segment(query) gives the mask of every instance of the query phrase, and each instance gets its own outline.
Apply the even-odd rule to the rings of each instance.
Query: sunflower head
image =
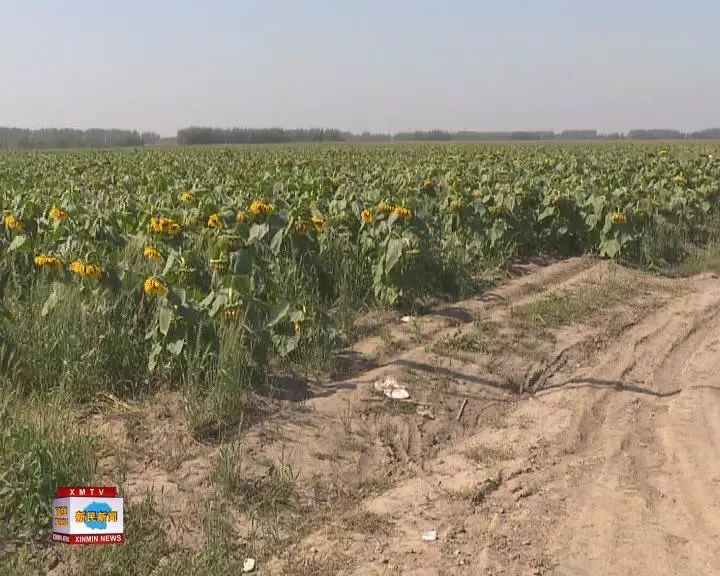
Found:
[[[219,230],[223,228],[223,222],[221,218],[218,213],[214,213],[209,216],[208,222],[208,227],[212,228],[216,230]]]
[[[42,269],[55,271],[61,269],[61,263],[59,259],[53,256],[47,255],[39,255],[34,258],[35,265]]]
[[[154,260],[158,261],[163,259],[162,253],[156,248],[152,246],[146,246],[143,253],[146,258],[150,260]]]
[[[180,196],[181,201],[186,204],[192,204],[195,200],[195,196],[192,192],[186,191],[187,192],[183,192]]]
[[[393,205],[385,201],[381,201],[378,206],[378,211],[383,214],[388,214],[392,212],[394,208]]]
[[[393,212],[397,219],[404,220],[408,220],[412,218],[412,214],[411,210],[403,206],[398,206],[394,208]]]
[[[273,213],[274,209],[272,205],[268,203],[263,200],[256,200],[251,203],[249,210],[254,215],[269,215]]]
[[[67,212],[56,206],[54,206],[50,209],[49,214],[50,217],[53,221],[58,222],[63,221],[68,219],[69,215]]]
[[[611,217],[611,220],[613,224],[625,224],[627,221],[627,217],[625,213],[620,211],[615,211]]]
[[[143,289],[146,295],[153,297],[161,297],[167,294],[168,290],[167,286],[160,280],[155,277],[149,277],[144,281],[143,285]]]
[[[314,214],[311,218],[313,224],[315,228],[318,232],[322,232],[324,228],[325,222],[321,215],[317,214]]]
[[[18,220],[12,213],[6,214],[4,219],[5,225],[7,229],[17,231],[21,231],[24,229],[24,225],[22,221]]]
[[[360,215],[361,220],[365,224],[371,224],[374,220],[374,216],[372,212],[366,208],[367,209],[363,209]]]

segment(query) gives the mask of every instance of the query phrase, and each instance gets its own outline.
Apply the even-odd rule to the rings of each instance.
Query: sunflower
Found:
[[[84,266],[81,261],[77,260],[75,260],[69,265],[69,269],[74,273],[77,275],[82,276],[84,273]]]
[[[325,222],[323,218],[318,214],[314,214],[311,218],[313,224],[318,232],[322,232],[324,228]]]
[[[268,215],[273,213],[274,209],[272,205],[268,203],[263,200],[256,200],[251,203],[249,210],[252,214],[257,215]]]
[[[22,231],[24,229],[24,225],[22,221],[18,220],[13,214],[7,214],[4,219],[5,225],[8,230]]]
[[[158,219],[159,218],[151,217],[150,227],[152,232],[172,236],[179,234],[181,230],[180,225],[171,218],[162,217]]]
[[[615,224],[626,224],[627,220],[627,217],[625,213],[620,211],[617,211],[612,214],[611,219],[612,223]]]
[[[143,285],[143,289],[145,293],[149,296],[156,297],[161,297],[167,294],[168,290],[167,286],[160,280],[155,277],[149,277],[144,281]]]
[[[221,218],[218,213],[214,213],[209,216],[208,222],[208,227],[218,230],[223,229],[223,222]]]
[[[41,268],[48,270],[59,270],[61,266],[61,263],[59,259],[53,256],[45,255],[39,255],[34,258],[35,265]]]
[[[366,208],[361,211],[360,217],[363,223],[367,224],[371,224],[374,220],[374,216],[372,212]]]
[[[296,336],[298,336],[301,334],[303,327],[301,321],[297,320],[294,323],[294,331]]]
[[[156,248],[152,246],[146,246],[144,249],[144,256],[150,260],[154,260],[158,261],[163,259],[162,253]]]
[[[186,191],[186,192],[181,193],[180,198],[183,203],[190,204],[194,202],[195,200],[195,196],[192,192]]]
[[[50,217],[53,221],[58,222],[63,221],[68,219],[69,215],[67,212],[56,206],[54,206],[50,209],[49,214]]]
[[[394,208],[393,205],[385,201],[381,201],[378,206],[378,210],[379,212],[384,214],[388,214],[392,212]]]
[[[401,220],[408,220],[412,218],[412,214],[411,210],[402,206],[398,206],[394,208],[393,212],[396,217]]]
[[[245,211],[238,211],[236,214],[236,222],[238,223],[242,223],[246,221],[247,219],[247,215]]]
[[[101,266],[94,264],[84,264],[78,260],[74,260],[69,266],[70,270],[77,275],[84,278],[97,279],[101,277],[103,271]]]

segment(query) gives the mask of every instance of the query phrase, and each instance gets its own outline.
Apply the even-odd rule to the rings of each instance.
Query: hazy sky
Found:
[[[720,1],[716,0],[443,0],[254,0],[159,0],[0,0],[0,124],[33,128],[49,126],[136,128],[170,135],[185,125],[316,127],[379,131],[438,128],[483,130],[597,128],[603,131],[623,131],[633,128],[667,127],[688,130],[720,126]]]

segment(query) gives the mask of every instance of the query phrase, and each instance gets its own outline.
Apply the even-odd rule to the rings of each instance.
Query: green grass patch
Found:
[[[510,316],[511,324],[516,331],[525,332],[540,333],[567,325],[587,323],[617,304],[627,301],[637,295],[640,289],[639,285],[621,280],[613,276],[609,276],[597,284],[582,286],[571,292],[567,291],[559,291],[551,293],[513,309]]]
[[[67,485],[81,485],[91,482],[95,474],[97,461],[96,445],[92,437],[79,431],[71,416],[58,406],[48,402],[19,401],[12,396],[7,396],[0,406],[0,534],[31,537],[48,532],[51,515],[51,504],[58,486]]]

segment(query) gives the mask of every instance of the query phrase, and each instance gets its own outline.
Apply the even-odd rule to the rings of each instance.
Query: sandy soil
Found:
[[[297,507],[279,520],[280,544],[262,547],[249,533],[249,519],[238,505],[236,529],[256,551],[261,574],[429,575],[720,575],[720,281],[708,274],[685,280],[661,279],[585,257],[545,266],[526,266],[504,286],[406,323],[394,319],[383,335],[365,338],[347,354],[353,375],[345,381],[280,389],[268,415],[249,424],[239,436],[242,477],[262,479],[274,462],[291,467],[297,474]],[[191,440],[182,423],[182,403],[172,394],[141,410],[98,416],[98,429],[112,437],[127,457],[124,472],[130,493],[163,492],[158,505],[181,516],[203,508],[220,447]],[[583,294],[610,281],[619,288],[607,304],[578,321],[537,331],[516,323],[517,311],[552,294]],[[407,388],[411,401],[388,401],[372,384],[390,375]],[[494,327],[490,337],[454,347],[446,345],[477,333],[479,323]],[[187,528],[182,544],[193,547],[203,538]],[[437,530],[435,542],[422,541],[426,530]]]

